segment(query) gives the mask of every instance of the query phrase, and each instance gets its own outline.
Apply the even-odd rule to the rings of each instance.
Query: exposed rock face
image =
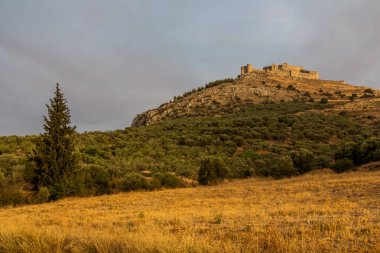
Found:
[[[150,116],[148,112],[143,112],[145,113],[139,114],[133,119],[132,123],[132,127],[135,126],[141,126],[150,125],[149,122]]]
[[[318,101],[322,98],[327,97],[330,102],[348,101],[348,97],[353,94],[362,95],[367,87],[361,87],[345,84],[339,81],[319,80],[306,79],[287,76],[280,76],[270,72],[258,71],[242,75],[231,83],[222,83],[216,86],[204,89],[162,105],[155,109],[149,110],[136,116],[132,123],[132,127],[147,126],[169,118],[174,118],[186,116],[203,115],[219,115],[223,113],[223,108],[230,108],[240,104],[253,103],[257,104],[262,103],[288,101]]]

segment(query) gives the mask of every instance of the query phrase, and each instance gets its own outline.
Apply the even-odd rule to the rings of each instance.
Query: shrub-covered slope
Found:
[[[335,81],[301,79],[288,77],[282,77],[260,73],[253,73],[234,79],[218,80],[174,98],[171,102],[137,116],[132,125],[141,127],[132,127],[121,130],[102,132],[87,132],[75,135],[76,146],[75,155],[80,162],[78,174],[75,180],[75,195],[92,195],[140,189],[150,190],[165,187],[195,186],[198,181],[204,184],[215,183],[226,178],[241,178],[253,176],[259,176],[279,178],[299,175],[318,168],[330,167],[339,172],[354,168],[362,164],[380,160],[380,102],[379,91],[363,87],[354,86]],[[35,166],[29,159],[33,153],[36,136],[10,136],[0,138],[0,205],[36,202],[44,202],[49,196],[47,189],[40,189],[40,192],[32,192],[31,183]]]
[[[251,176],[271,176],[277,178],[302,174],[313,169],[327,167],[333,163],[337,152],[340,153],[338,159],[350,159],[353,163],[360,164],[355,157],[359,155],[362,162],[378,160],[380,147],[378,122],[380,118],[375,114],[380,104],[373,102],[365,108],[367,114],[349,110],[342,104],[299,102],[282,102],[278,103],[235,105],[223,108],[223,113],[219,116],[198,116],[169,119],[150,126],[105,132],[85,132],[76,136],[76,154],[81,160],[81,181],[83,185],[76,194],[89,195],[141,189],[155,189],[163,187],[195,186],[201,161],[211,156],[223,161],[227,178],[241,178]],[[29,183],[33,166],[27,162],[27,157],[34,148],[33,140],[35,136],[20,137],[19,136],[0,137],[0,205],[43,201],[43,197],[31,191]],[[359,99],[356,103],[370,102],[365,99]],[[352,153],[341,151],[347,149]]]

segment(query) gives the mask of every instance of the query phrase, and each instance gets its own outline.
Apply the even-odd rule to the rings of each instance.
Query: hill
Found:
[[[380,160],[380,100],[377,90],[349,85],[339,82],[288,77],[259,72],[246,74],[238,78],[212,82],[197,91],[190,92],[159,108],[146,113],[157,116],[140,121],[142,127],[129,127],[120,130],[101,132],[87,132],[76,135],[76,155],[80,161],[80,167],[78,173],[78,190],[72,194],[84,196],[115,193],[141,189],[150,190],[180,187],[192,187],[197,185],[200,164],[210,157],[222,161],[226,178],[268,177],[279,178],[301,175],[314,170],[329,167],[339,172],[349,170],[366,163]],[[31,189],[32,171],[35,165],[27,159],[33,152],[35,136],[9,136],[0,138],[0,206],[42,202],[47,200]],[[265,96],[259,94],[243,97],[243,94],[253,91],[268,91]],[[181,114],[179,109],[186,103],[192,105]],[[240,99],[224,93],[235,90]],[[205,104],[210,99],[220,99],[209,106]],[[192,102],[200,103],[193,107]]]
[[[329,172],[320,172],[285,180],[251,179],[227,182],[217,186],[147,192],[138,192],[88,198],[73,198],[46,204],[5,209],[0,209],[0,251],[5,253],[28,252],[203,252],[380,252],[379,201],[379,190],[380,172],[360,172],[340,174],[333,174]]]
[[[132,126],[144,126],[153,124],[166,119],[190,116],[198,116],[211,115],[218,116],[231,107],[239,107],[246,104],[255,104],[302,101],[307,102],[317,102],[324,98],[333,103],[346,103],[351,101],[358,97],[365,97],[380,96],[379,91],[366,87],[349,85],[343,81],[321,80],[316,80],[279,75],[260,71],[261,72],[253,72],[242,75],[235,79],[229,78],[208,83],[205,87],[200,87],[184,94],[183,96],[179,96],[155,109],[149,110],[139,115],[132,121]],[[376,99],[377,104],[380,99]]]

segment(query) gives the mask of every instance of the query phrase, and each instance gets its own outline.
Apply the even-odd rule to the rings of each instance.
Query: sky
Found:
[[[380,88],[380,33],[377,27],[380,23],[380,0],[320,0],[316,1],[294,0],[194,0],[188,1],[170,0],[0,0],[0,135],[20,135],[42,133],[43,115],[47,114],[46,105],[52,97],[57,81],[68,101],[73,123],[80,132],[86,131],[123,129],[129,126],[136,115],[170,100],[175,96],[214,80],[237,76],[241,66],[251,62],[256,67],[286,62],[313,70],[319,70],[321,79],[343,80],[352,84]]]

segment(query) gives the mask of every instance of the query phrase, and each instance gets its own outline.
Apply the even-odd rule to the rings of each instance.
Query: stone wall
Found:
[[[306,73],[304,72],[299,72],[299,77],[302,78],[317,80],[319,80],[319,73],[316,71],[310,71]]]
[[[241,70],[240,75],[241,76],[245,74],[254,73],[261,73],[265,72],[261,69],[254,68],[253,69],[252,64],[248,64],[244,66],[241,66]]]
[[[311,79],[318,80],[319,78],[319,74],[317,71],[313,71],[305,70],[303,67],[299,66],[290,65],[286,63],[284,63],[279,65],[273,64],[269,66],[264,67],[263,70],[267,73],[269,73],[281,76],[288,76],[300,78]]]
[[[260,69],[253,68],[251,64],[248,64],[244,66],[241,66],[240,76],[251,73],[256,73],[263,72],[280,76],[287,76],[299,78],[311,79],[315,80],[319,80],[319,73],[316,71],[312,71],[306,70],[302,67],[300,66],[290,65],[286,63],[283,63],[278,65],[274,64],[264,67],[262,70]]]

